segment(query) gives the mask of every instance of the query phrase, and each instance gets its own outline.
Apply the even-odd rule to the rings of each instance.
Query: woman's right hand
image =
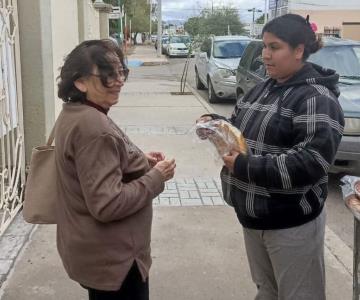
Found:
[[[208,138],[209,135],[213,133],[213,131],[205,128],[198,128],[197,130],[196,128],[196,133],[200,139],[204,140]],[[203,116],[196,120],[196,123],[204,123],[212,120],[214,119],[210,116]]]
[[[171,159],[173,160],[164,160],[157,163],[156,164],[153,168],[156,168],[162,175],[164,179],[164,181],[167,181],[173,178],[174,176],[176,166],[175,159]]]

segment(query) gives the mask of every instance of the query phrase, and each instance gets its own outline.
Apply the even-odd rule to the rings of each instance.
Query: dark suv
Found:
[[[344,112],[345,120],[344,134],[336,156],[336,160],[332,168],[332,172],[347,172],[358,175],[360,174],[359,162],[360,160],[360,42],[335,38],[323,38],[324,47],[314,54],[309,57],[309,61],[327,68],[334,69],[340,76],[339,84],[340,94],[339,101]],[[262,57],[263,42],[260,40],[255,40],[250,43],[245,50],[238,67],[236,74],[236,97],[238,99],[258,83],[266,79],[266,72]]]

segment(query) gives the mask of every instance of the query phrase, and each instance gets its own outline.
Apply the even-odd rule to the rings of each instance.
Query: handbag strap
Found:
[[[56,120],[54,125],[51,131],[48,139],[46,144],[47,146],[51,146],[53,144],[55,136],[55,131],[57,123],[58,120]]]
[[[50,146],[53,144],[55,132],[55,124],[53,128],[52,128],[51,132],[47,141],[47,144],[45,145]]]

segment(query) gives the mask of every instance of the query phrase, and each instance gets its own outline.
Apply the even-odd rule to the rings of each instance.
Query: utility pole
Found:
[[[130,45],[134,44],[133,43],[132,38],[132,21],[130,17],[129,22],[129,26],[130,40]]]
[[[152,0],[150,0],[150,15],[149,13],[150,17],[149,30],[149,37],[151,43],[152,28]]]
[[[158,24],[157,39],[158,37],[157,46],[157,56],[160,57],[161,57],[162,39],[162,14],[161,1],[163,0],[158,0]]]
[[[278,0],[275,0],[275,17],[277,17],[278,4]]]
[[[120,4],[120,0],[118,0],[119,11],[120,13],[118,28],[119,32],[118,35],[119,33],[119,39],[121,45],[122,37],[122,15],[123,11],[122,8]]]
[[[269,1],[265,0],[265,5],[264,20],[264,24],[266,24],[268,20],[268,2]]]
[[[262,10],[258,9],[256,9],[255,7],[251,9],[248,9],[248,11],[253,13],[252,21],[251,36],[254,36],[255,19],[255,12],[262,12]]]
[[[122,5],[121,13],[120,18],[120,28],[121,33],[120,35],[122,43],[124,39],[123,21],[123,18],[125,14],[124,9],[124,5]]]

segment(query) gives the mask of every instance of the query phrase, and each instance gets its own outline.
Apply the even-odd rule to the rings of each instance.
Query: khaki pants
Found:
[[[275,230],[256,230],[244,228],[244,236],[246,249],[252,278],[258,288],[258,292],[255,300],[325,300],[325,280],[324,247],[325,221],[326,217],[324,209],[321,214],[314,220],[303,225],[287,229]]]

